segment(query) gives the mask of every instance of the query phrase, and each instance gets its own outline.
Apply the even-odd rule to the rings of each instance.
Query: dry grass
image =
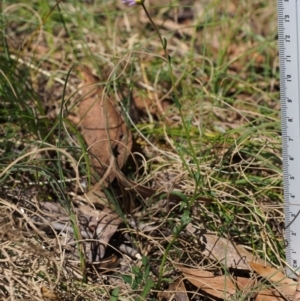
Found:
[[[119,1],[61,1],[6,1],[1,6],[2,36],[0,71],[0,141],[1,203],[0,295],[3,300],[43,300],[41,287],[52,289],[61,300],[115,300],[112,289],[119,287],[119,299],[139,300],[148,280],[143,278],[146,270],[151,266],[151,277],[156,284],[161,261],[165,254],[164,285],[178,277],[174,264],[179,262],[215,270],[216,263],[203,257],[199,233],[209,231],[244,245],[255,254],[278,267],[284,266],[281,148],[279,114],[279,90],[276,7],[262,0],[248,1],[177,1],[153,0],[145,3],[166,40],[176,82],[172,85],[161,45],[145,15],[140,7],[126,7]],[[88,283],[84,285],[78,259],[72,266],[57,232],[38,228],[32,223],[31,214],[42,201],[54,201],[66,208],[77,203],[83,192],[94,180],[88,165],[84,142],[68,117],[77,114],[78,86],[81,80],[73,66],[85,64],[91,68],[126,119],[134,138],[133,156],[122,171],[129,179],[153,189],[164,187],[165,191],[177,191],[186,197],[180,202],[168,199],[151,199],[126,190],[126,194],[120,190],[116,181],[104,192],[117,209],[124,222],[111,242],[109,257],[120,241],[131,241],[138,251],[148,259],[148,263],[123,255],[121,251],[115,251],[120,258],[120,266],[106,273],[91,264],[87,268]],[[182,225],[182,209],[187,210],[196,232],[182,230],[167,253],[167,249],[174,236],[174,228]],[[123,275],[141,280],[136,286],[125,283]],[[157,290],[152,289],[147,300],[157,298]],[[129,99],[135,99],[135,108],[129,108]],[[212,201],[208,204],[199,198],[204,196]],[[191,287],[196,296],[202,294]],[[190,300],[198,300],[191,292]],[[177,100],[173,94],[173,89],[177,90]]]

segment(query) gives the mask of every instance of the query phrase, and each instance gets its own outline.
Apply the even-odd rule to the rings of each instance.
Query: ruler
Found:
[[[285,226],[286,260],[288,265],[287,270],[287,276],[295,278],[300,269],[300,25],[300,0],[278,0],[278,33],[279,47],[280,69],[280,92],[281,106],[283,158],[284,201]]]

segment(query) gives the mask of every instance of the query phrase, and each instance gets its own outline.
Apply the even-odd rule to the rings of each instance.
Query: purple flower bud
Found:
[[[143,4],[145,0],[122,0],[123,5],[124,4],[128,4],[127,5],[131,6],[135,4],[139,4],[141,5]]]
[[[135,5],[137,2],[134,0],[122,0],[122,3],[125,4],[129,5],[130,6]]]

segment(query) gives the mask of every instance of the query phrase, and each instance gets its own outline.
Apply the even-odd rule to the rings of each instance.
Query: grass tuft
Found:
[[[198,238],[203,232],[214,233],[243,245],[254,254],[277,267],[284,267],[282,172],[278,57],[276,36],[277,32],[276,8],[262,0],[246,1],[222,0],[206,1],[146,1],[145,5],[155,25],[150,22],[141,6],[126,7],[119,1],[44,1],[40,0],[24,1],[3,1],[1,6],[0,73],[0,209],[1,259],[0,296],[7,299],[42,300],[41,287],[47,287],[63,300],[156,300],[157,292],[178,278],[177,262],[216,271],[216,262],[203,256]],[[84,260],[82,239],[74,209],[96,178],[89,165],[87,149],[78,129],[69,119],[75,115],[80,98],[78,85],[80,81],[75,68],[87,64],[99,78],[107,96],[111,98],[124,117],[133,134],[134,145],[131,158],[123,170],[127,179],[153,190],[164,188],[168,195],[173,191],[183,199],[179,202],[167,197],[147,197],[124,188],[116,181],[104,190],[111,207],[115,207],[124,222],[112,239],[106,257],[116,252],[121,259],[121,267],[110,269],[105,278],[102,270]],[[81,253],[81,265],[74,266],[61,242],[59,232],[36,228],[30,219],[32,213],[38,211],[40,202],[60,203],[69,215]],[[116,250],[117,241],[132,245],[143,255],[141,259],[131,258]],[[200,234],[191,234],[187,229],[191,224]],[[203,196],[212,200],[209,204],[200,201]],[[248,297],[237,295],[236,300],[242,300]],[[190,292],[190,300],[196,300]]]

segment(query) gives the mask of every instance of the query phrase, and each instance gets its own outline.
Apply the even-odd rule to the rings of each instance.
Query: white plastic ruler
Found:
[[[283,159],[284,197],[285,223],[286,257],[287,262],[290,267],[287,271],[288,276],[293,277],[292,272],[300,270],[300,25],[300,0],[278,0],[278,34],[279,46],[280,68],[280,89],[281,107],[282,129]]]

